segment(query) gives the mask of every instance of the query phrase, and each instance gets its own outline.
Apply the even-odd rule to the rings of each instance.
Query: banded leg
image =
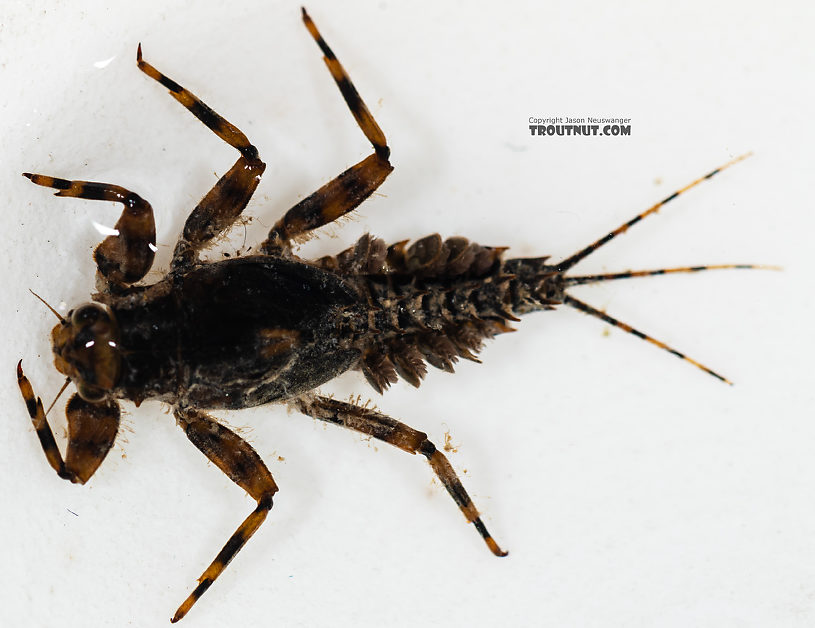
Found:
[[[257,507],[241,524],[199,579],[196,587],[178,609],[170,621],[174,623],[183,618],[260,526],[263,522],[272,506],[272,498],[278,489],[269,471],[260,457],[248,443],[204,413],[193,410],[176,409],[174,413],[179,425],[185,432],[190,441],[213,463],[257,501]]]
[[[288,402],[291,407],[313,418],[344,427],[370,436],[393,445],[411,454],[421,453],[427,458],[433,471],[461,510],[468,522],[472,522],[492,553],[497,556],[506,556],[507,552],[503,551],[486,529],[473,503],[446,457],[427,439],[427,435],[378,412],[351,404],[319,396],[304,396]]]
[[[39,174],[22,173],[35,184],[56,189],[55,196],[109,201],[121,203],[124,207],[122,214],[115,225],[114,232],[102,241],[93,254],[101,277],[109,284],[129,284],[141,280],[151,267],[157,249],[155,244],[156,236],[154,216],[152,208],[149,203],[136,194],[120,186],[104,183],[68,180]]]
[[[241,156],[234,165],[215,185],[199,203],[188,218],[175,250],[173,262],[174,266],[194,261],[198,252],[205,247],[212,239],[231,226],[246,206],[260,181],[265,165],[260,159],[257,149],[239,129],[226,120],[193,94],[143,60],[140,43],[137,52],[137,64],[140,70],[168,89],[170,94],[174,98],[219,137],[239,151]]]
[[[273,254],[289,247],[291,242],[307,232],[329,223],[354,210],[378,188],[393,169],[388,160],[390,153],[386,138],[357,91],[347,73],[321,35],[306,11],[302,8],[302,17],[305,25],[323,53],[325,62],[341,93],[357,123],[374,148],[374,153],[350,168],[290,209],[274,226],[260,248],[263,253]]]
[[[75,483],[83,484],[89,480],[104,459],[114,443],[118,430],[120,418],[120,411],[118,403],[114,401],[105,401],[98,403],[89,403],[76,394],[70,398],[66,407],[66,413],[68,425],[68,444],[64,460],[57,446],[40,398],[35,396],[29,380],[24,376],[20,360],[17,366],[17,382],[47,460],[59,477]]]

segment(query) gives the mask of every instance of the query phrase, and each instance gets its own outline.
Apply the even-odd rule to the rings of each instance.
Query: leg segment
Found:
[[[120,409],[116,401],[105,401],[98,403],[90,403],[75,394],[70,399],[66,407],[69,440],[64,461],[57,446],[40,398],[35,396],[29,380],[24,376],[20,360],[17,366],[17,380],[31,419],[48,462],[60,477],[75,483],[84,484],[94,473],[104,459],[114,443],[120,421]]]
[[[357,123],[374,148],[375,153],[349,169],[292,208],[272,228],[268,237],[261,245],[261,252],[273,254],[289,246],[291,241],[311,230],[331,222],[355,209],[377,189],[393,169],[388,160],[390,152],[385,136],[358,93],[347,73],[318,31],[313,21],[303,8],[302,15],[306,27],[324,54],[324,60]]]
[[[226,120],[193,94],[143,60],[140,44],[137,53],[137,64],[140,70],[167,88],[172,96],[219,137],[239,151],[242,155],[235,164],[216,184],[192,212],[186,223],[176,248],[173,261],[174,265],[194,260],[197,253],[221,232],[230,227],[246,206],[260,181],[265,165],[260,159],[257,149],[239,129]]]
[[[303,7],[302,9],[302,18],[307,29],[317,43],[324,55],[324,60],[354,117],[361,129],[372,144],[377,154],[385,160],[389,157],[390,151],[384,134],[376,122],[356,89],[347,73],[319,32],[314,23]]]
[[[73,181],[38,174],[22,173],[35,184],[56,189],[56,196],[109,201],[121,203],[125,208],[115,226],[115,233],[110,235],[96,248],[94,255],[99,272],[105,281],[115,284],[129,284],[141,280],[151,267],[156,249],[155,241],[156,237],[154,217],[151,205],[136,194],[116,185],[84,181]]]
[[[247,492],[258,504],[256,508],[241,524],[199,579],[197,586],[177,610],[171,621],[175,623],[183,618],[260,526],[263,522],[272,506],[272,497],[278,489],[269,471],[259,456],[248,443],[204,413],[198,411],[176,409],[175,415],[179,425],[193,444],[212,462],[232,480]]]
[[[193,94],[162,73],[142,58],[141,44],[137,50],[137,64],[139,69],[168,89],[171,95],[197,118],[223,140],[238,150],[249,162],[258,160],[258,151],[241,131],[218,114]]]
[[[289,406],[313,418],[338,425],[370,436],[393,445],[411,454],[421,453],[426,456],[434,472],[463,513],[468,522],[472,522],[492,553],[500,557],[508,554],[500,548],[485,527],[473,503],[446,457],[427,439],[427,435],[380,413],[348,403],[318,396],[305,396],[290,401]]]
[[[376,154],[372,155],[350,168],[293,207],[273,227],[267,240],[262,243],[261,250],[266,253],[273,253],[307,232],[334,221],[356,208],[375,191],[393,169],[391,165]]]

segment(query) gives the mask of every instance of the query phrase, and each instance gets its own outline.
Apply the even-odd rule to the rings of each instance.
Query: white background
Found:
[[[267,522],[183,622],[185,626],[270,625],[811,626],[815,620],[815,432],[812,367],[813,333],[813,11],[811,3],[742,3],[471,2],[464,8],[421,3],[313,1],[308,8],[389,137],[396,171],[354,217],[303,248],[303,255],[337,252],[367,230],[390,241],[439,232],[512,248],[509,254],[566,256],[713,167],[749,150],[755,156],[690,192],[574,269],[586,273],[689,264],[743,262],[781,264],[784,272],[738,271],[634,280],[575,290],[575,295],[682,350],[734,380],[732,389],[657,349],[568,308],[525,318],[518,332],[488,344],[481,365],[462,363],[455,376],[432,371],[419,391],[400,383],[381,399],[354,373],[324,388],[343,398],[358,392],[441,443],[447,430],[459,451],[449,456],[508,558],[494,559],[419,458],[273,407],[220,415],[248,437],[282,487]],[[142,41],[146,59],[205,100],[250,137],[269,166],[242,225],[220,249],[230,252],[257,242],[286,208],[371,151],[342,101],[292,3],[144,1],[116,8],[102,2],[5,2],[0,10],[0,190],[6,259],[0,361],[8,371],[0,386],[4,564],[0,574],[0,624],[12,626],[164,625],[253,503],[188,442],[165,409],[154,403],[124,404],[124,427],[114,450],[86,487],[61,482],[44,460],[11,370],[20,357],[37,392],[49,403],[61,383],[47,344],[53,317],[27,292],[30,288],[63,307],[86,301],[93,288],[92,250],[100,238],[90,221],[114,224],[119,209],[104,203],[55,198],[18,175],[24,171],[118,183],[141,193],[156,209],[160,253],[150,281],[159,277],[187,213],[238,156],[135,68],[136,44]],[[544,115],[631,116],[631,138],[530,138],[526,119]],[[62,400],[51,415],[57,435],[63,435]]]

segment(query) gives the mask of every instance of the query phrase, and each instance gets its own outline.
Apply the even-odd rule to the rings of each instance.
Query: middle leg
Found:
[[[230,227],[245,208],[258,185],[266,166],[259,158],[258,150],[238,128],[226,120],[193,94],[143,60],[140,44],[137,53],[137,63],[140,70],[167,88],[172,96],[197,118],[223,140],[240,152],[241,156],[233,166],[216,184],[197,205],[187,220],[174,252],[173,267],[196,261],[198,252],[209,244],[211,240]]]
[[[272,498],[278,489],[269,471],[260,457],[250,445],[233,432],[220,424],[211,417],[200,411],[175,409],[175,417],[191,442],[213,463],[257,501],[257,506],[238,528],[199,579],[196,587],[178,609],[171,621],[175,623],[184,617],[264,521],[272,506]]]
[[[461,510],[468,522],[472,522],[492,553],[497,556],[506,556],[507,552],[502,550],[487,530],[481,519],[479,514],[457,475],[444,454],[436,448],[434,444],[427,439],[427,435],[381,413],[355,405],[315,395],[307,395],[288,402],[291,407],[311,417],[356,431],[393,445],[411,454],[421,453],[427,458],[433,471]]]

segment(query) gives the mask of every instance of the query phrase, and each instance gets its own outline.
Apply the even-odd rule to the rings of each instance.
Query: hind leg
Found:
[[[395,446],[411,454],[421,453],[426,457],[434,473],[456,503],[468,522],[472,522],[492,553],[497,556],[506,556],[507,552],[501,549],[485,527],[476,508],[457,475],[444,454],[436,448],[434,444],[427,439],[427,435],[381,413],[348,403],[314,395],[308,395],[290,401],[289,406],[308,416],[362,433]]]
[[[302,14],[305,25],[323,53],[325,62],[352,114],[363,132],[374,148],[374,153],[350,168],[293,207],[272,228],[267,239],[261,245],[261,251],[268,254],[277,254],[289,250],[292,242],[309,231],[329,223],[354,210],[378,188],[393,169],[388,160],[390,152],[385,136],[360,96],[347,73],[318,31],[313,21],[303,8]]]

